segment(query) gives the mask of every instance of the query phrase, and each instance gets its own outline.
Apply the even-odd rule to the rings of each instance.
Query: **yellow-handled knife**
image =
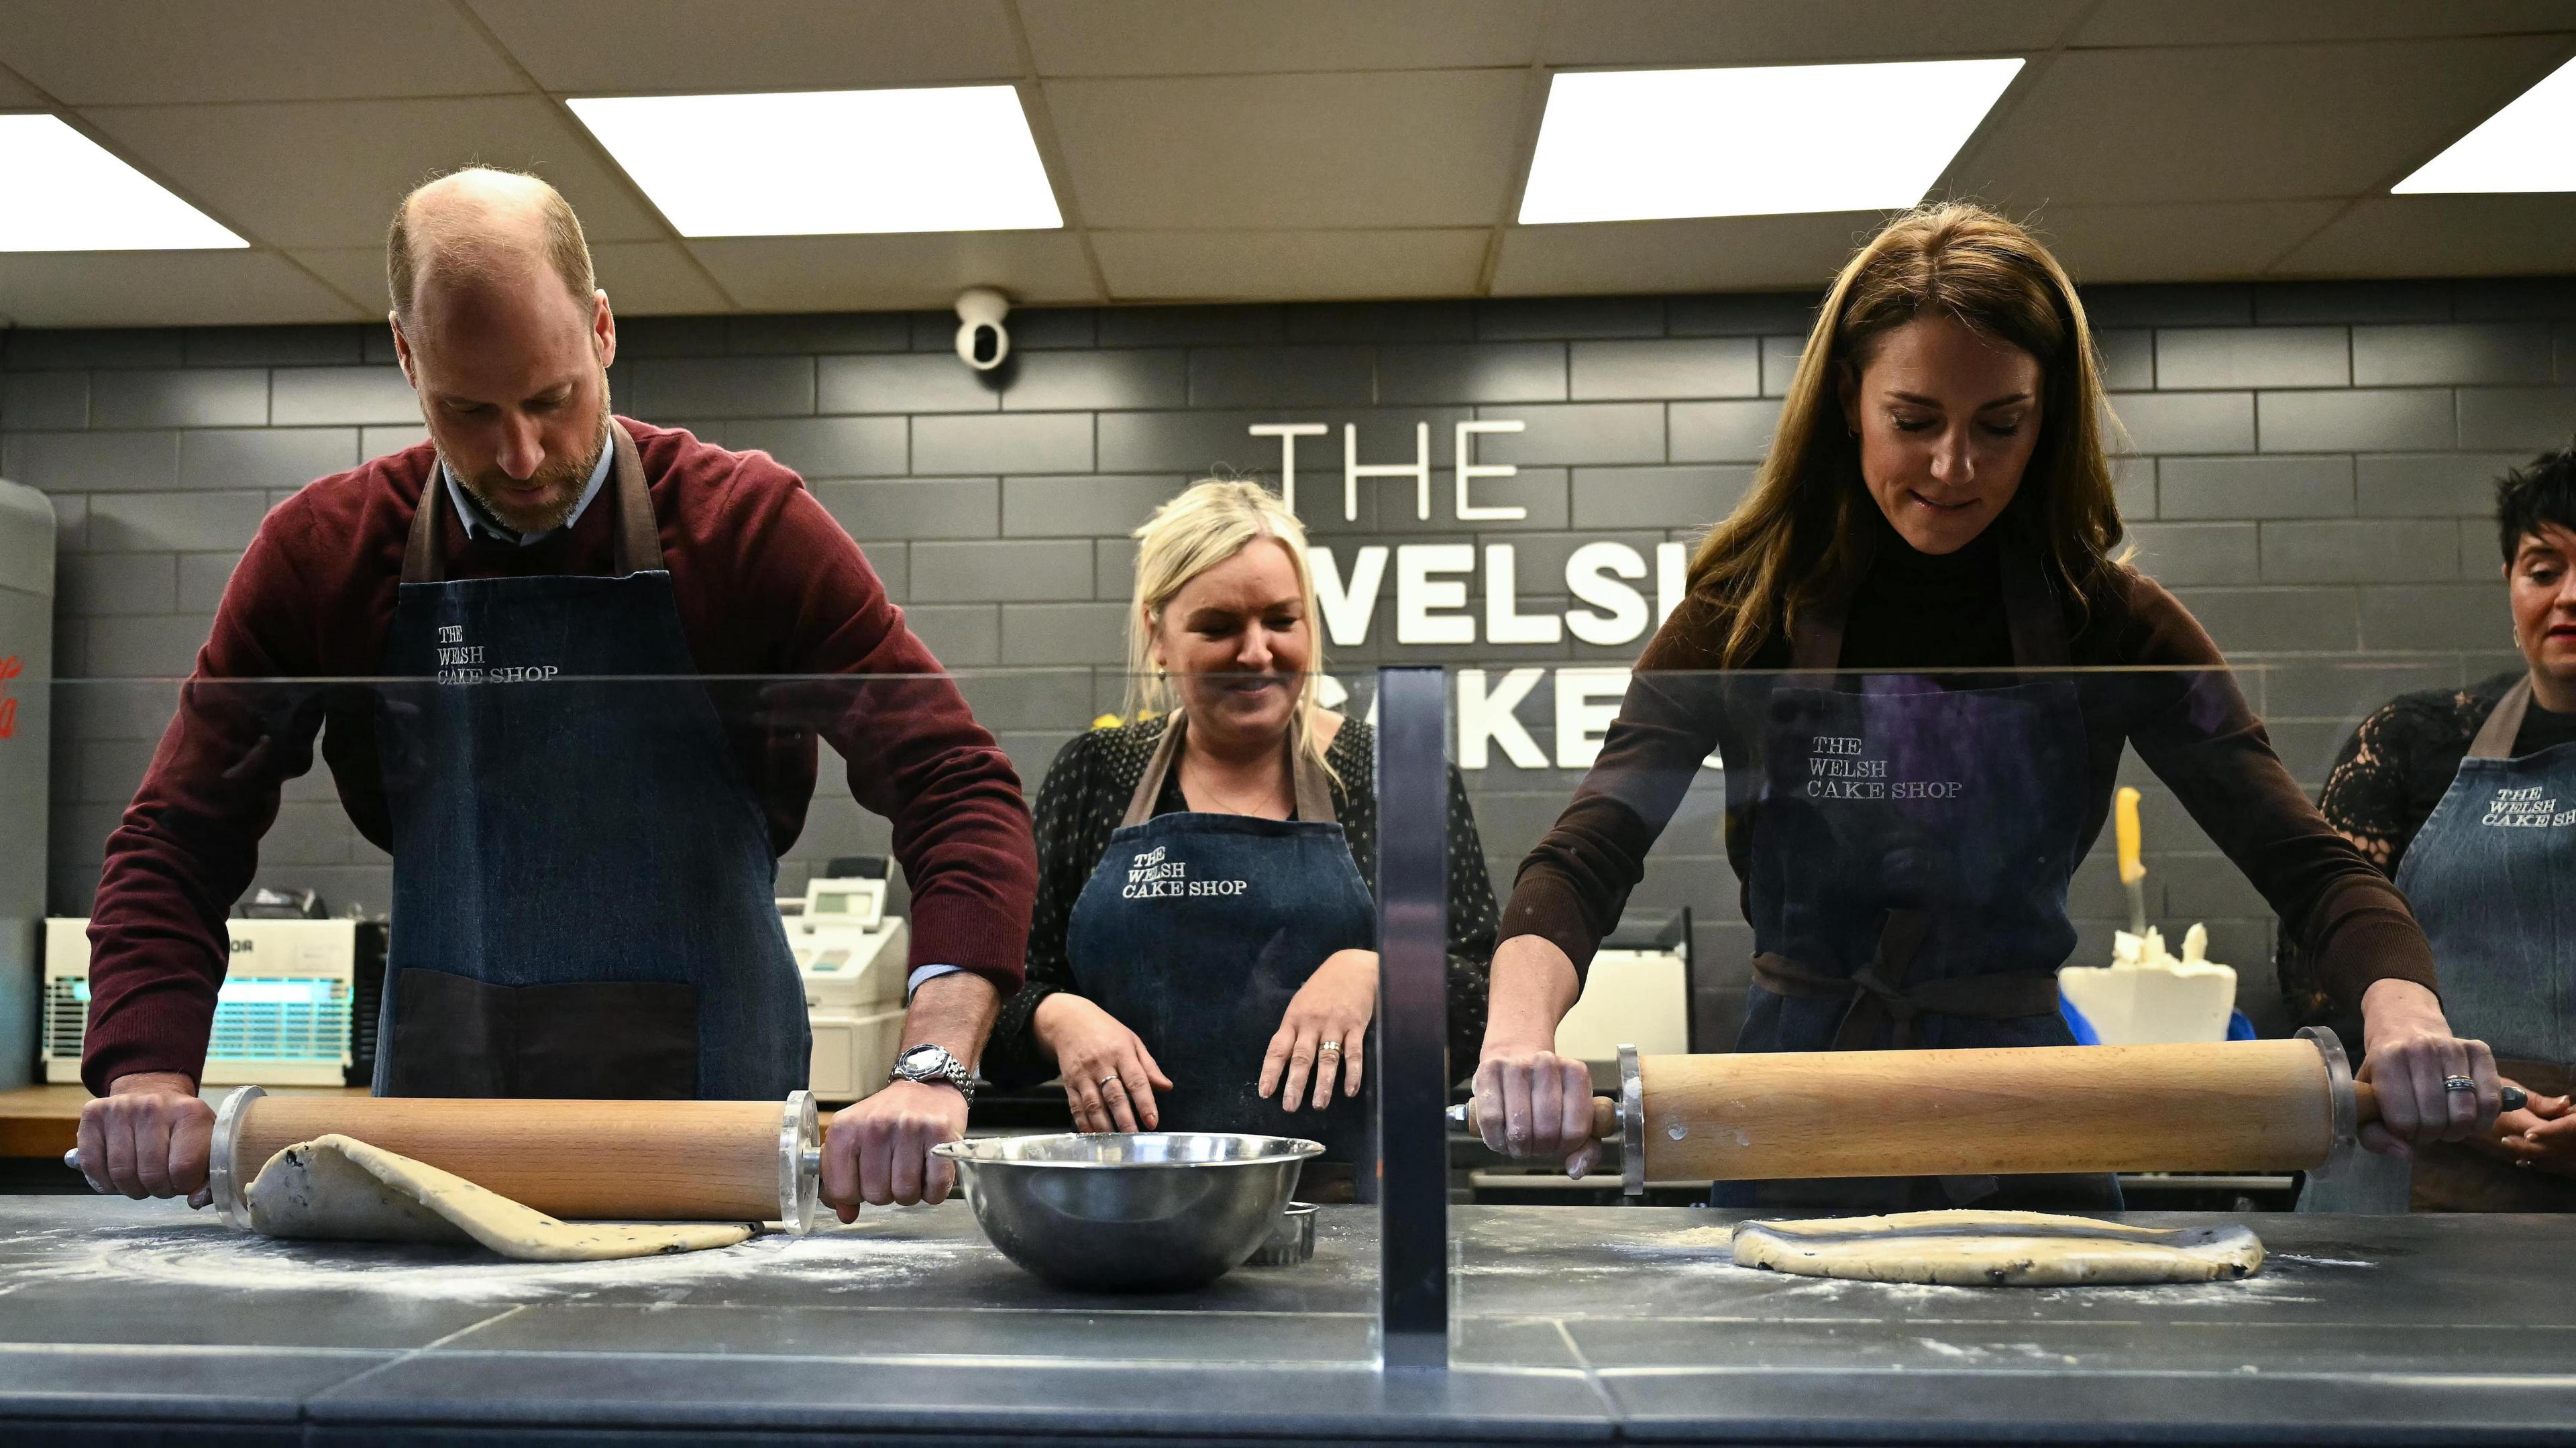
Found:
[[[2115,798],[2115,839],[2119,876],[2128,894],[2131,913],[2131,933],[2143,938],[2148,928],[2143,889],[2145,871],[2141,858],[2140,791],[2133,787],[2121,787]]]

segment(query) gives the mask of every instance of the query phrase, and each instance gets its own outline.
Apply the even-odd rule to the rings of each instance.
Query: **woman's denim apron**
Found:
[[[1151,814],[1181,748],[1185,720],[1176,713],[1071,915],[1068,944],[1075,988],[1135,1032],[1175,1086],[1156,1095],[1162,1129],[1303,1137],[1324,1143],[1328,1162],[1373,1164],[1374,1071],[1356,1099],[1339,1093],[1321,1113],[1306,1104],[1293,1114],[1255,1094],[1261,1063],[1291,1000],[1325,959],[1339,950],[1375,950],[1375,907],[1351,854],[1319,765],[1290,741],[1297,817],[1287,821],[1198,811]]]
[[[2455,1035],[2488,1043],[2504,1075],[2541,1094],[2566,1094],[2576,1058],[2576,743],[2509,757],[2532,697],[2527,677],[2506,694],[2481,728],[2451,785],[2408,847],[2396,878],[2433,946],[2445,1014]],[[2415,1148],[2412,1199],[2417,1210],[2576,1212],[2576,1179],[2511,1165],[2454,1143],[2431,1143]]]
[[[1816,680],[1785,679],[1769,698],[1762,791],[1753,822],[1755,867],[1749,890],[1757,955],[1737,1050],[1774,1052],[2074,1045],[2059,1011],[2055,973],[2077,941],[2065,907],[2086,811],[2086,742],[2077,690],[2063,676],[1986,689],[1947,689],[1919,675],[1862,676],[1850,690],[1830,676],[1840,662],[1848,593],[1799,611],[1792,629],[1793,668]],[[2074,1175],[1716,1183],[1711,1204],[1886,1211],[1969,1205],[2116,1210],[2121,1200],[2112,1177]],[[2031,548],[2010,544],[2000,550],[2016,667],[2063,668],[2070,656],[2064,624]]]

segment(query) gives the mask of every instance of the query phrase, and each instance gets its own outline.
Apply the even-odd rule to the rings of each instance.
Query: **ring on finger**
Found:
[[[2445,1076],[2442,1083],[2445,1091],[2451,1093],[2474,1092],[2477,1088],[2475,1081],[2471,1076],[2454,1074]]]
[[[1341,1041],[1333,1039],[1327,1039],[1320,1043],[1318,1049],[1319,1053],[1340,1054],[1343,1049]]]
[[[1119,1087],[1123,1092],[1123,1083],[1120,1077],[1113,1074],[1099,1079],[1098,1085],[1104,1091],[1112,1087]]]

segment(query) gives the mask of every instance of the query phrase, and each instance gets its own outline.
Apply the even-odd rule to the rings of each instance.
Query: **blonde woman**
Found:
[[[1325,1142],[1328,1162],[1366,1159],[1365,1042],[1378,990],[1373,889],[1376,808],[1370,730],[1316,704],[1322,652],[1303,529],[1279,501],[1254,482],[1208,480],[1168,502],[1140,530],[1130,634],[1130,724],[1093,730],[1065,746],[1047,773],[1034,807],[1041,872],[1024,988],[1004,1004],[984,1061],[988,1077],[1005,1088],[1058,1076],[1083,1131],[1211,1130],[1306,1136]],[[1451,774],[1450,1018],[1453,1060],[1464,1062],[1483,1030],[1483,966],[1493,942],[1495,903],[1462,782]]]
[[[2499,1083],[2486,1047],[2455,1038],[2442,1014],[2427,940],[2398,892],[2321,819],[2283,767],[2205,633],[2173,596],[2113,558],[2122,533],[2101,436],[2104,399],[2081,303],[2059,264],[2023,229],[1975,207],[1951,204],[1900,217],[1852,258],[1825,298],[1753,490],[1693,557],[1690,594],[1656,635],[1586,783],[1521,869],[1505,914],[1476,1092],[1491,1146],[1589,1165],[1590,1085],[1582,1064],[1555,1055],[1553,1033],[1659,833],[1713,744],[1728,762],[1726,836],[1756,948],[1740,1051],[2068,1045],[2054,978],[2076,944],[2066,889],[2107,815],[2123,747],[2133,747],[2268,899],[2338,993],[2359,1003],[2386,1128],[2371,1143],[2463,1138],[2496,1115]],[[1875,1211],[1968,1204],[2114,1208],[2118,1188],[2105,1176],[1720,1185],[1716,1205],[1805,1204]],[[1912,677],[1836,675],[1837,670],[1906,670]]]

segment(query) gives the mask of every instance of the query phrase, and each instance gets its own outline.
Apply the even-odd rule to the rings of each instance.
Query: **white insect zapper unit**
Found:
[[[226,922],[232,940],[228,973],[219,993],[201,1085],[238,1084],[340,1086],[349,1065],[356,964],[356,922],[347,920],[236,919]],[[90,999],[87,918],[48,918],[46,930],[42,1057],[48,1082],[77,1082]]]

